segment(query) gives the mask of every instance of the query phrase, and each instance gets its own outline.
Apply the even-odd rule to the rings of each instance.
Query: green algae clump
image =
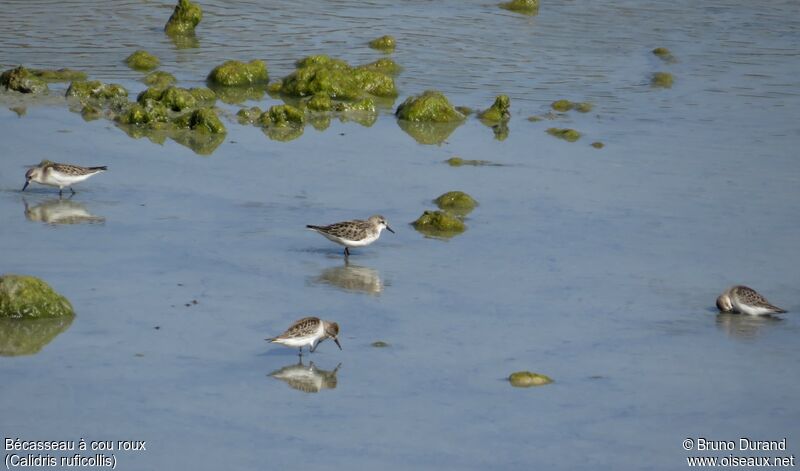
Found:
[[[139,126],[145,126],[149,128],[161,128],[166,127],[161,124],[169,122],[169,115],[167,107],[163,104],[154,100],[146,100],[142,103],[133,103],[125,110],[116,116],[117,123]]]
[[[198,104],[213,105],[216,101],[217,96],[215,92],[208,88],[204,87],[197,87],[189,89],[190,93],[195,99]]]
[[[676,62],[676,58],[668,48],[664,47],[658,47],[654,49],[651,52],[662,60],[669,63]]]
[[[594,106],[592,103],[586,102],[575,103],[575,110],[581,113],[586,113],[590,112],[593,108]]]
[[[30,69],[30,72],[37,77],[47,82],[69,82],[77,80],[87,80],[87,74],[83,72],[67,68],[62,68],[57,70],[47,69]]]
[[[397,117],[401,120],[416,122],[433,122],[437,123],[458,122],[465,120],[465,116],[454,108],[443,93],[433,90],[428,90],[421,94],[407,98],[403,103],[399,105],[395,113]]]
[[[202,19],[202,10],[199,5],[193,3],[187,0],[179,0],[172,14],[166,24],[164,29],[166,34],[171,36],[178,35],[189,35],[194,33],[195,27],[199,24]]]
[[[333,103],[331,99],[328,95],[324,94],[316,94],[309,99],[306,103],[307,108],[313,111],[318,111],[322,112],[331,111],[333,108]]]
[[[188,90],[178,87],[170,87],[165,89],[159,100],[168,108],[174,111],[180,111],[193,108],[197,105],[197,101],[192,93]]]
[[[173,74],[167,72],[161,71],[154,71],[144,77],[142,80],[145,84],[149,86],[153,86],[161,88],[165,88],[176,83],[176,79]]]
[[[471,196],[464,192],[460,191],[451,191],[441,195],[433,201],[440,209],[459,215],[465,215],[472,211],[478,204]]]
[[[530,15],[534,15],[538,13],[539,5],[539,0],[513,0],[508,2],[502,3],[499,5],[501,8],[519,13]]]
[[[155,56],[143,50],[137,50],[125,59],[126,64],[131,68],[135,70],[144,71],[155,69],[160,63],[159,59]]]
[[[465,231],[466,227],[461,219],[453,215],[443,211],[425,211],[417,220],[412,223],[413,227],[418,231],[429,236],[447,238],[457,235]]]
[[[293,106],[284,104],[285,105],[279,105],[271,106],[270,109],[259,117],[258,122],[264,126],[276,126],[280,127],[293,126],[302,126],[305,122],[305,117],[303,111]]]
[[[35,277],[11,274],[5,274],[0,277],[0,318],[24,319],[56,318],[66,316],[74,316],[74,309],[68,300],[54,291],[47,283]]]
[[[561,112],[565,112],[569,111],[573,109],[574,105],[571,101],[565,99],[561,99],[556,101],[551,104],[551,108],[557,111]]]
[[[375,348],[385,348],[390,346],[389,344],[383,341],[376,341],[372,343],[371,346]]]
[[[396,46],[396,42],[395,38],[389,35],[384,35],[384,36],[374,39],[368,43],[369,47],[373,49],[379,50],[388,53],[394,51]]]
[[[651,87],[667,88],[671,88],[673,84],[674,79],[672,74],[664,72],[657,72],[652,75],[651,81]]]
[[[596,141],[591,143],[591,146],[597,149],[601,149],[604,147],[604,143],[603,143],[599,141]]]
[[[549,128],[545,131],[549,134],[555,137],[565,140],[569,142],[574,142],[578,140],[581,136],[579,132],[573,129],[567,128]]]
[[[269,79],[266,64],[260,60],[253,60],[248,63],[233,60],[229,60],[220,65],[216,66],[208,75],[207,80],[211,85],[230,87],[241,87],[259,84],[266,84]]]
[[[540,374],[527,371],[513,372],[509,377],[508,380],[513,387],[533,387],[540,386],[552,383],[553,381],[550,377]]]
[[[361,69],[370,70],[376,71],[388,75],[397,75],[402,71],[402,67],[390,58],[382,58],[377,60],[370,63],[358,66],[357,68]]]
[[[7,70],[0,74],[0,84],[6,89],[28,94],[39,94],[49,91],[45,81],[37,76],[29,70],[22,66],[16,68]]]
[[[66,92],[66,97],[72,97],[77,98],[82,101],[89,100],[99,100],[97,101],[127,98],[129,92],[119,84],[105,84],[99,81],[73,81],[70,85]]]
[[[508,121],[510,118],[509,108],[510,110],[510,100],[508,96],[504,95],[498,95],[491,107],[481,112],[478,116],[482,121],[487,122],[495,123]]]
[[[238,122],[241,124],[252,124],[257,121],[259,117],[264,113],[259,107],[255,106],[253,107],[240,109],[236,114]]]
[[[175,125],[181,128],[187,128],[202,134],[219,134],[226,133],[226,129],[214,110],[210,108],[200,108],[185,114],[172,121]]]
[[[386,97],[393,98],[397,96],[396,86],[392,77],[376,68],[360,67],[352,67],[344,61],[324,55],[317,55],[307,57],[297,62],[295,71],[282,79],[280,92],[290,96],[301,97],[324,94],[333,99],[342,100],[356,100],[362,97],[365,93],[380,97]]]

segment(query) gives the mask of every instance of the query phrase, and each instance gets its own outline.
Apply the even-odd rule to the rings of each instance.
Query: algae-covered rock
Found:
[[[158,126],[158,123],[168,123],[170,118],[167,107],[160,102],[148,99],[143,102],[133,103],[124,111],[118,114],[116,118],[117,122],[123,124],[141,126],[148,126],[152,128],[163,128],[166,126]]]
[[[395,113],[397,117],[401,120],[416,122],[435,122],[439,123],[452,122],[460,122],[464,120],[465,116],[454,108],[443,93],[433,90],[428,90],[421,94],[407,98],[397,109]]]
[[[204,87],[195,87],[188,90],[194,98],[199,106],[201,104],[207,106],[213,105],[216,101],[217,96],[215,92],[208,88]]]
[[[188,113],[187,113],[175,119],[172,123],[181,128],[187,128],[202,134],[219,134],[226,133],[226,129],[218,117],[215,111],[211,108],[200,108]]]
[[[492,125],[492,129],[494,136],[495,140],[501,141],[505,140],[508,136],[510,131],[506,123],[505,122],[501,122],[494,125]]]
[[[356,100],[366,93],[381,97],[394,97],[398,94],[392,77],[375,68],[363,67],[352,67],[342,60],[331,58],[325,55],[308,56],[297,62],[295,71],[282,79],[280,92],[290,96],[302,97],[323,94],[338,100]]]
[[[425,211],[417,220],[412,223],[413,227],[418,231],[426,235],[437,237],[449,238],[461,233],[466,230],[464,223],[458,217],[443,211]]]
[[[165,26],[165,32],[169,35],[189,35],[194,33],[195,27],[199,24],[202,19],[202,10],[199,5],[193,3],[187,0],[179,0],[173,12]]]
[[[168,87],[161,95],[160,100],[166,107],[174,111],[180,111],[193,108],[197,105],[197,101],[194,96],[189,90],[178,87]]]
[[[565,140],[569,142],[574,142],[578,140],[581,136],[579,132],[573,129],[567,128],[549,128],[545,131],[549,134],[555,137]]]
[[[532,387],[545,385],[554,382],[551,378],[545,375],[534,373],[527,371],[520,371],[511,374],[508,379],[511,385],[515,387]]]
[[[66,92],[66,97],[73,97],[82,101],[87,100],[98,100],[98,101],[127,98],[128,92],[125,88],[117,84],[105,84],[99,81],[73,81],[70,85]]]
[[[376,71],[388,75],[397,75],[402,71],[402,67],[390,58],[382,58],[377,60],[370,63],[358,66],[359,69],[363,69]]]
[[[276,126],[280,127],[293,126],[303,126],[305,122],[305,116],[302,110],[290,105],[285,104],[283,105],[277,105],[270,107],[270,109],[259,117],[258,122],[263,126]]]
[[[69,314],[57,318],[15,319],[0,318],[0,356],[16,356],[37,354],[45,345],[50,343],[55,337],[67,329],[74,320],[74,314]]]
[[[652,75],[651,81],[651,86],[654,87],[667,88],[671,88],[673,84],[674,79],[672,74],[664,72],[657,72]]]
[[[313,111],[322,111],[320,112],[331,111],[333,108],[333,102],[331,98],[326,94],[316,94],[307,101],[306,104],[307,108]]]
[[[7,70],[0,74],[0,84],[7,90],[12,90],[22,93],[39,94],[49,91],[45,81],[35,75],[29,70],[22,66]]]
[[[126,64],[131,68],[135,70],[144,71],[155,69],[160,63],[159,59],[155,56],[143,50],[137,50],[125,59]]]
[[[434,200],[434,202],[440,209],[459,215],[465,215],[471,212],[478,204],[471,196],[464,192],[460,191],[451,191],[441,195]]]
[[[566,112],[573,109],[574,105],[571,101],[565,99],[561,99],[556,101],[551,104],[551,108],[557,111],[562,112]]]
[[[368,97],[355,102],[340,102],[335,104],[334,109],[338,112],[348,113],[351,112],[376,113],[376,109],[374,99]]]
[[[498,95],[491,107],[481,112],[478,116],[482,121],[492,123],[504,122],[510,120],[510,115],[509,111],[510,107],[510,100],[508,96],[504,95]]]
[[[530,15],[534,15],[538,13],[539,7],[539,0],[514,0],[499,4],[500,7],[505,9],[519,13]]]
[[[74,315],[73,308],[67,299],[57,293],[46,283],[37,277],[11,274],[0,275],[0,318],[54,318]]]
[[[544,118],[540,116],[528,116],[530,117],[526,118],[529,122],[538,122],[543,120]]]
[[[376,341],[372,343],[371,346],[375,348],[385,348],[390,346],[387,342],[381,341]]]
[[[82,117],[85,121],[93,121],[98,119],[103,116],[102,110],[98,107],[90,104],[86,104],[81,108],[80,113]]]
[[[393,52],[396,46],[396,42],[395,38],[389,35],[384,35],[384,36],[374,39],[368,43],[369,47],[384,52]]]
[[[596,141],[591,143],[591,146],[597,149],[601,149],[604,147],[604,143],[603,143],[599,141]]]
[[[30,72],[37,77],[47,82],[69,82],[79,80],[87,80],[87,74],[81,71],[65,68],[55,70],[49,69],[30,69]]]
[[[211,85],[230,87],[242,87],[252,85],[261,84],[266,85],[269,79],[267,68],[265,63],[260,60],[253,60],[248,63],[233,60],[229,60],[220,65],[216,66],[208,75],[207,80]]]
[[[587,102],[581,102],[575,104],[575,110],[581,113],[586,113],[590,112],[593,108],[594,104]]]
[[[142,80],[145,84],[152,87],[165,88],[176,83],[176,79],[173,74],[167,72],[161,71],[154,71],[144,77]]]
[[[236,114],[238,122],[241,124],[254,124],[263,113],[263,111],[258,107],[254,106],[254,107],[240,109]]]
[[[676,58],[668,48],[664,47],[658,47],[654,49],[651,52],[662,60],[669,63],[676,62]]]

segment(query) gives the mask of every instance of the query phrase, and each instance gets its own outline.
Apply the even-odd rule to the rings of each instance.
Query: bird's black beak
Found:
[[[387,225],[386,228],[389,232],[394,233],[396,232],[393,230]]]
[[[30,180],[26,180],[26,181],[21,191],[25,191],[25,190],[29,184]]]
[[[335,343],[336,343],[340,350],[342,350],[342,348],[338,340],[338,338],[334,337],[333,339]]]

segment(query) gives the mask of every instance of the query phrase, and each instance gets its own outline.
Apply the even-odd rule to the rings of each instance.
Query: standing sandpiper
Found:
[[[335,223],[327,226],[306,225],[307,228],[319,233],[330,240],[345,247],[344,252],[345,256],[349,256],[349,247],[357,247],[366,246],[376,241],[380,236],[381,232],[384,228],[393,233],[395,232],[389,227],[385,217],[378,215],[373,215],[366,220],[353,220]]]
[[[339,327],[337,323],[323,320],[316,317],[306,317],[296,321],[283,333],[276,337],[265,339],[273,343],[278,343],[290,347],[299,347],[300,351],[299,353],[302,357],[302,348],[306,346],[309,347],[310,352],[314,352],[317,346],[323,341],[328,338],[332,338],[341,351],[341,346],[338,340]]]
[[[59,187],[59,195],[62,195],[63,187],[69,187],[70,191],[75,194],[72,185],[83,181],[96,174],[107,170],[107,166],[89,167],[82,167],[77,165],[57,163],[47,160],[43,160],[40,164],[29,169],[26,173],[26,182],[22,189],[23,192],[31,182],[35,182],[44,185]]]
[[[721,312],[735,312],[752,315],[766,315],[776,313],[785,313],[785,310],[773,305],[767,301],[765,297],[749,287],[738,285],[729,288],[717,298],[716,305]]]

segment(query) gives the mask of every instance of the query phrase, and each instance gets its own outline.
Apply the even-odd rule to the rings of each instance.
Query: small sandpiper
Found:
[[[83,181],[96,174],[107,170],[107,166],[85,167],[70,164],[56,163],[48,160],[44,160],[39,164],[29,169],[26,173],[26,182],[22,189],[23,192],[31,182],[35,182],[44,185],[59,187],[59,195],[62,195],[63,187],[69,187],[70,191],[75,194],[72,185]]]
[[[741,285],[737,285],[729,288],[717,298],[716,303],[717,308],[722,312],[736,312],[751,315],[767,315],[775,313],[783,313],[788,312],[783,309],[773,305],[763,296],[751,288]]]
[[[376,241],[380,237],[381,231],[385,228],[390,232],[394,233],[383,216],[379,215],[374,215],[365,220],[353,220],[335,223],[330,225],[324,226],[306,225],[307,228],[319,233],[330,240],[345,247],[344,251],[345,257],[350,256],[349,247],[359,247],[366,246]]]
[[[338,340],[339,327],[337,323],[323,320],[316,317],[306,317],[296,321],[283,333],[276,337],[264,339],[274,343],[278,343],[290,347],[298,347],[300,350],[299,354],[302,356],[302,348],[307,346],[311,352],[314,352],[317,346],[323,341],[328,338],[332,338],[341,351],[341,346]]]

